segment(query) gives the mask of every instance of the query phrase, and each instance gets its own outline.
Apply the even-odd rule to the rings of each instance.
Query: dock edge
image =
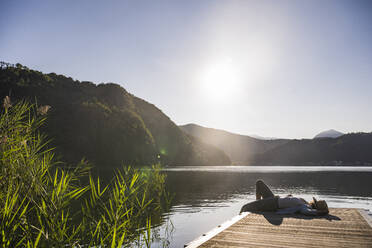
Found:
[[[184,245],[184,247],[189,248],[195,248],[199,246],[205,242],[209,240],[232,225],[239,221],[251,213],[249,212],[243,212],[229,220],[219,225],[215,228],[199,237],[192,241]]]
[[[372,212],[367,209],[358,209],[358,210],[360,214],[365,220],[369,225],[372,229]]]

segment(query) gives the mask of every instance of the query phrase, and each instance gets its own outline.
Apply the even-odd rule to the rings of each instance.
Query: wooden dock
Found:
[[[361,209],[339,208],[332,208],[328,216],[318,217],[310,217],[297,214],[285,215],[280,215],[273,213],[258,214],[250,213],[244,213],[219,226],[195,240],[184,246],[190,248],[200,247],[201,248],[214,248],[227,247],[231,248],[246,247],[333,247],[372,247],[372,213],[366,210]]]

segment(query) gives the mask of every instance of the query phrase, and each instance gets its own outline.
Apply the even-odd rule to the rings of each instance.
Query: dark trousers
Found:
[[[258,180],[256,183],[256,201],[251,202],[247,204],[242,207],[241,212],[255,212],[266,211],[270,212],[275,211],[278,209],[278,196],[274,196],[273,192],[270,189],[262,180]]]

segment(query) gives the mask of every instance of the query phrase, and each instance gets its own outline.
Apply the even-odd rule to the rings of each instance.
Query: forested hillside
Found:
[[[13,102],[25,99],[31,102],[36,102],[41,105],[50,105],[45,131],[51,140],[51,146],[55,146],[57,154],[62,154],[65,161],[76,162],[84,157],[100,167],[113,167],[121,164],[144,165],[160,162],[173,165],[222,165],[230,164],[229,157],[222,151],[213,146],[190,137],[183,132],[160,110],[153,105],[129,93],[119,85],[111,83],[97,85],[91,82],[74,80],[69,77],[52,73],[46,74],[28,68],[19,64],[15,65],[1,63],[0,78],[0,95],[3,99],[8,94]]]
[[[179,127],[189,134],[194,136],[209,144],[211,144],[223,150],[229,156],[233,163],[243,165],[250,165],[254,160],[258,154],[261,154],[283,144],[287,143],[289,140],[282,139],[270,140],[262,140],[250,137],[250,136],[236,134],[221,130],[210,128],[203,127],[195,124],[188,124]]]
[[[292,140],[285,144],[260,155],[256,156],[255,160],[257,164],[265,165],[269,164],[278,165],[276,164],[289,165],[371,165],[372,161],[372,133],[351,133],[335,138],[310,139],[298,140]]]
[[[234,164],[247,165],[372,165],[372,133],[354,133],[343,135],[337,138],[323,138],[292,140],[259,140],[248,136],[235,134],[216,129],[203,127],[193,124],[190,124],[179,127],[184,131],[199,138],[205,142],[217,146],[228,154]]]

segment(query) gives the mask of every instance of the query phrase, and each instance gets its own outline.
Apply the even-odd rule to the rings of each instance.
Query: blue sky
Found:
[[[233,0],[197,1],[56,1],[0,1],[0,60],[13,63],[20,63],[37,70],[60,73],[81,80],[88,80],[96,83],[113,82],[120,84],[130,92],[156,105],[177,124],[196,123],[204,126],[218,128],[242,134],[257,134],[263,136],[293,138],[309,138],[321,131],[332,128],[343,132],[372,131],[372,112],[371,108],[372,88],[372,1],[237,1]]]

